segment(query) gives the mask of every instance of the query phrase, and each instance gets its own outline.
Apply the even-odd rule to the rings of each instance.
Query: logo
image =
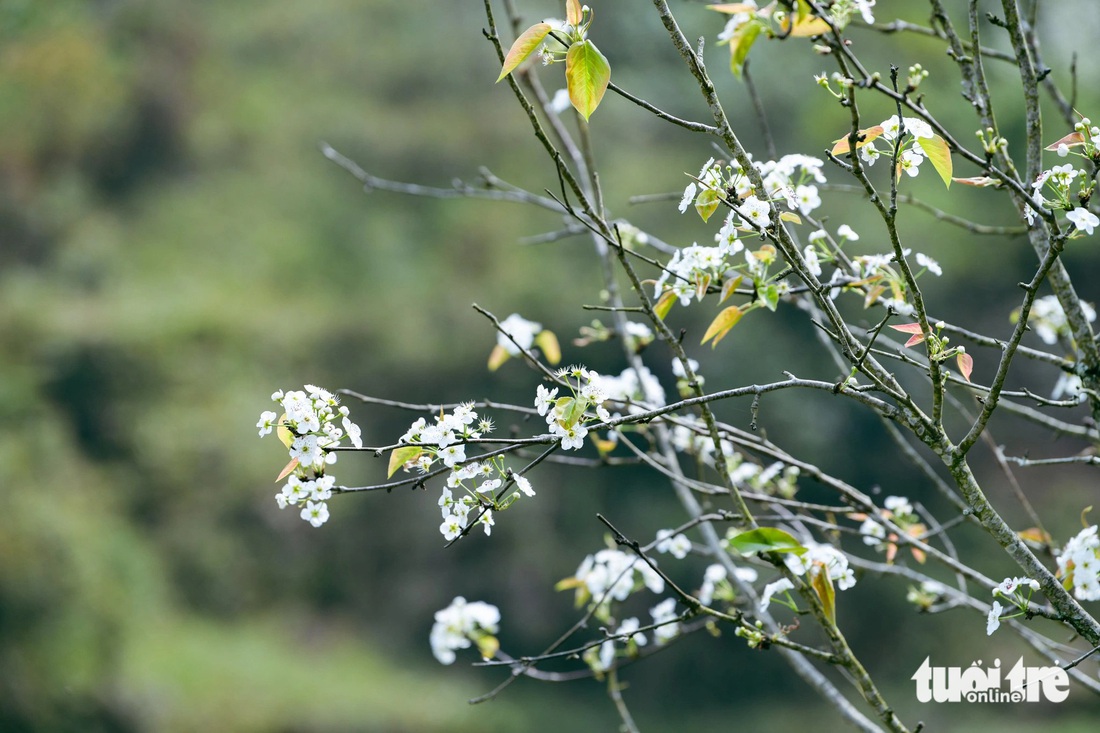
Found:
[[[1057,666],[1043,667],[1025,667],[1021,658],[1003,675],[1000,659],[995,659],[992,667],[983,667],[980,660],[965,668],[932,666],[928,656],[911,678],[916,682],[916,697],[921,702],[967,702],[971,703],[1062,702],[1069,696],[1069,677],[1065,670]]]

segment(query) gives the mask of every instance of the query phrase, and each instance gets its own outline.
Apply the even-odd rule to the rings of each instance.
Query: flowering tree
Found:
[[[730,50],[730,71],[748,84],[746,61],[757,42],[785,43],[790,54],[814,53],[833,68],[813,81],[849,115],[820,158],[800,152],[755,157],[742,145],[702,58],[703,41],[693,47],[665,0],[653,0],[653,9],[711,114],[709,121],[683,120],[611,82],[611,64],[588,35],[597,15],[575,0],[565,1],[565,17],[523,27],[511,2],[503,3],[514,41],[506,41],[486,0],[487,36],[502,63],[498,81],[509,86],[549,159],[553,189],[537,194],[494,179],[456,189],[463,195],[519,202],[565,215],[568,235],[587,235],[603,280],[601,309],[611,321],[584,328],[577,345],[617,339],[625,369],[557,368],[562,353],[555,333],[517,314],[501,319],[478,307],[497,333],[488,368],[521,358],[536,370],[529,404],[408,405],[341,389],[345,400],[421,411],[405,433],[365,447],[348,407],[322,387],[276,392],[258,424],[261,437],[275,430],[290,452],[277,502],[318,527],[330,520],[328,501],[337,495],[400,487],[428,487],[437,495],[444,541],[478,541],[519,501],[537,500],[540,463],[565,460],[588,466],[643,465],[668,484],[684,515],[650,537],[631,536],[601,516],[614,545],[593,550],[557,588],[575,591],[578,623],[539,653],[507,653],[495,638],[503,621],[497,607],[460,598],[436,614],[430,645],[439,662],[451,664],[460,650],[475,645],[484,663],[511,672],[491,697],[519,676],[555,680],[546,663],[577,659],[573,675],[603,680],[627,730],[636,730],[617,672],[700,630],[730,631],[754,648],[777,650],[795,673],[859,730],[910,730],[846,640],[837,614],[838,595],[857,583],[904,578],[908,601],[926,613],[960,609],[976,629],[1014,633],[1052,665],[1050,673],[1100,693],[1100,684],[1081,665],[1100,645],[1100,624],[1080,603],[1100,600],[1100,541],[1093,523],[1071,538],[1050,536],[1036,507],[1020,492],[1030,526],[1010,526],[990,500],[972,458],[995,412],[1007,411],[1033,423],[1036,431],[1095,443],[1100,415],[1100,349],[1091,325],[1096,313],[1079,298],[1062,256],[1067,247],[1087,247],[1099,222],[1092,203],[1100,161],[1100,132],[1052,82],[1035,38],[1037,5],[1004,0],[988,15],[972,0],[961,18],[952,18],[940,0],[929,0],[930,26],[876,20],[875,0],[712,4],[718,41]],[[1007,335],[982,335],[953,322],[924,297],[920,282],[943,271],[897,220],[913,178],[930,178],[1011,199],[1017,227],[991,227],[954,212],[931,212],[974,235],[1025,233],[1036,261],[1014,312],[1003,314]],[[713,224],[713,243],[674,246],[605,209],[587,122],[610,90],[671,125],[711,138],[722,158],[692,163],[678,209]],[[950,509],[936,513],[904,496],[874,497],[755,431],[762,396],[799,389],[821,391],[872,413]],[[708,392],[705,365],[690,357],[668,321],[678,307],[708,310],[703,345],[736,338],[736,324],[787,308],[815,325],[825,378],[796,377]],[[962,93],[976,117],[970,130],[948,129],[919,94],[926,69],[867,69],[848,39],[852,32],[917,32],[940,40],[957,66]],[[1011,63],[1023,88],[1024,146],[1011,150],[995,116],[985,64]],[[820,193],[848,186],[877,212],[879,249],[857,254],[861,236],[847,224],[830,225]],[[1005,553],[1019,573],[998,582],[956,551],[951,534],[965,524],[984,529],[987,552]],[[338,486],[330,468],[345,451],[389,455],[389,477],[371,486]],[[378,179],[328,146],[324,153],[369,186],[420,195],[456,194]],[[1100,463],[1091,452],[1037,459],[1010,455],[993,445],[998,468]],[[751,399],[752,422],[740,428],[723,415],[725,404]],[[1039,365],[1042,382],[1020,385],[1012,368],[1021,358]],[[648,365],[670,359],[676,392],[671,398]],[[885,120],[867,119],[860,110],[872,99],[887,100],[895,112]],[[544,91],[535,58],[557,79],[564,65],[564,88],[555,96]],[[690,577],[676,563],[691,554],[710,563],[701,577]],[[808,482],[832,494],[827,504],[799,498]],[[1045,132],[1040,106],[1044,95],[1059,113]],[[1057,353],[1021,345],[1029,329]],[[494,438],[496,425],[516,424],[512,437]]]

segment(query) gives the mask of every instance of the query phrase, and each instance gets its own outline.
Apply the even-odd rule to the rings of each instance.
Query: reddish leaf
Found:
[[[865,296],[864,307],[868,308],[875,303],[878,299],[886,290],[886,285],[878,284],[869,289]]]
[[[880,124],[866,129],[858,131],[857,136],[862,139],[856,144],[857,149],[870,143],[883,134],[884,131]],[[831,152],[834,156],[849,152],[850,148],[848,135],[845,136],[835,141]]]
[[[951,179],[952,181],[965,185],[977,187],[984,187],[1002,185],[1002,180],[993,178],[986,176],[977,176],[979,177],[960,178],[956,177]]]
[[[925,339],[919,323],[906,324],[890,325],[892,329],[906,333],[913,334],[905,344],[906,348],[920,343]]]
[[[970,376],[973,369],[973,358],[967,353],[963,352],[959,352],[957,356],[957,364],[960,372],[965,379],[969,382],[971,381]]]
[[[566,22],[575,28],[581,23],[583,15],[582,10],[582,4],[577,0],[566,0]]]
[[[1068,147],[1083,145],[1086,141],[1085,137],[1080,132],[1073,132],[1046,147],[1045,150],[1050,151],[1056,151],[1059,146],[1064,144]]]
[[[299,460],[297,458],[293,458],[287,465],[279,474],[275,481],[277,483],[294,471],[299,464]]]

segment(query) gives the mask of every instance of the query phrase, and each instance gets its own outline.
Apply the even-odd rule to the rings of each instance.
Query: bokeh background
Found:
[[[641,472],[538,470],[538,498],[503,515],[491,538],[475,536],[443,551],[434,491],[338,497],[331,522],[319,531],[275,506],[273,478],[286,460],[276,440],[257,441],[253,425],[273,390],[309,383],[424,403],[481,398],[529,402],[538,377],[516,361],[491,375],[484,366],[495,337],[471,302],[504,316],[516,310],[558,332],[568,360],[616,374],[625,365],[614,344],[579,349],[569,342],[593,317],[578,304],[597,302],[600,283],[587,240],[525,245],[523,238],[561,226],[559,218],[513,205],[368,193],[318,152],[325,140],[378,176],[439,186],[475,178],[480,166],[534,191],[557,183],[497,71],[480,2],[123,0],[0,0],[0,719],[1,731],[509,731],[614,730],[617,720],[598,682],[547,685],[522,680],[493,703],[470,708],[464,701],[499,683],[502,672],[436,665],[426,642],[434,611],[459,594],[500,605],[505,649],[537,652],[571,623],[572,597],[551,588],[604,542],[596,511],[642,539],[682,519],[667,488]],[[1006,633],[986,640],[976,613],[923,618],[905,607],[902,583],[869,578],[841,597],[842,626],[905,719],[973,730],[1093,730],[1100,705],[1078,688],[1065,704],[975,708],[917,705],[909,678],[926,655],[949,664],[1024,654]],[[729,634],[719,639],[696,635],[626,674],[626,696],[646,730],[716,729],[734,724],[839,728],[839,721],[771,654],[751,651]],[[629,196],[677,191],[712,151],[709,141],[663,124],[610,95],[591,123],[609,206],[678,245],[709,239],[710,229],[666,203],[631,207]],[[870,492],[903,493],[936,507],[938,501],[869,416],[826,397],[783,395],[765,400],[759,422],[773,440]],[[973,237],[911,209],[902,211],[913,248],[939,259],[947,273],[927,286],[934,314],[1001,336],[1035,257],[1021,237]],[[811,81],[828,64],[797,42],[758,45],[750,62],[781,152],[818,154],[847,129],[847,114]],[[593,31],[618,84],[676,113],[704,120],[706,114],[648,3],[603,0]],[[750,317],[707,358],[708,387],[776,377],[783,371],[836,379],[805,321],[782,308],[775,317]],[[975,126],[938,41],[912,36],[851,33],[873,69],[924,63],[928,104],[962,140]],[[1089,60],[1100,26],[1089,0],[1043,5],[1047,61],[1063,84],[1078,47],[1078,108],[1100,119],[1097,65]],[[714,44],[723,20],[698,4],[677,3],[688,37],[707,36],[707,57],[746,145],[766,155],[744,87],[725,73],[726,51]],[[1020,474],[1057,538],[1076,532],[1079,511],[1097,498],[1091,473]],[[1008,204],[988,191],[944,189],[930,174],[908,184],[915,195],[988,224],[1012,220]],[[859,198],[827,193],[832,226],[848,223],[864,234],[855,252],[884,251],[881,230]],[[391,443],[417,415],[351,404],[369,444]],[[992,426],[996,439],[1018,453],[1077,449],[1007,418]],[[1011,65],[989,64],[1000,93],[998,117],[1013,143],[1023,132]],[[1066,255],[1085,298],[1099,300],[1095,239],[1075,242]],[[349,486],[383,480],[386,460],[345,455],[336,474]],[[1013,571],[977,532],[963,530],[959,546],[977,548],[990,575]],[[980,458],[992,494],[1012,521],[1023,521],[1001,478]],[[921,3],[879,0],[878,15],[923,22]],[[674,325],[699,336],[713,312],[705,305],[694,313],[673,312]],[[1023,365],[1013,377],[1042,391],[1057,375]],[[668,354],[647,352],[646,359],[672,392]],[[562,12],[557,3],[526,2],[530,22]],[[723,406],[724,419],[747,426],[749,405]],[[875,100],[863,108],[873,122],[893,112]],[[995,356],[978,352],[977,376],[988,377]],[[703,564],[684,561],[685,583],[695,582]],[[550,69],[545,84],[560,87],[560,69]],[[1051,114],[1051,140],[1065,133]]]

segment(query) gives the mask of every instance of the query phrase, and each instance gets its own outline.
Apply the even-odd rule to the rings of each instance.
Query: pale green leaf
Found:
[[[774,283],[769,283],[759,292],[763,303],[770,311],[776,311],[779,299],[779,287]]]
[[[704,344],[713,337],[712,348],[737,324],[743,315],[743,311],[738,306],[734,305],[727,308],[720,312],[707,329],[701,343]]]
[[[525,30],[515,41],[507,53],[500,73],[498,77],[497,82],[503,79],[522,63],[542,42],[552,28],[548,23],[538,23]]]
[[[609,62],[594,44],[587,39],[579,43],[575,43],[569,48],[566,58],[566,78],[570,99],[573,105],[586,121],[600,104],[610,80],[610,69]]]
[[[496,371],[499,367],[509,359],[510,355],[506,349],[501,344],[496,344],[490,354],[487,365],[490,372]]]
[[[277,420],[276,435],[289,451],[296,435],[288,428],[284,424],[287,417],[285,413]]]
[[[695,209],[705,223],[717,209],[719,205],[719,195],[713,190],[708,188],[704,188],[695,201]]]
[[[775,552],[799,554],[806,552],[806,548],[800,544],[796,538],[784,531],[776,528],[760,527],[737,534],[727,541],[728,546],[742,555],[749,555],[761,552]]]
[[[660,297],[654,307],[654,313],[664,321],[672,307],[678,299],[677,294],[671,290],[666,290]]]
[[[733,295],[743,280],[744,276],[739,274],[734,278],[726,280],[723,284],[719,302],[723,302]]]
[[[919,138],[917,142],[925,153],[929,161],[937,171],[948,188],[951,182],[953,169],[949,146],[944,139],[935,134],[932,138]]]
[[[836,625],[835,592],[828,569],[824,564],[818,563],[811,572],[811,585],[821,601],[825,615],[832,624]]]
[[[731,56],[730,65],[731,71],[737,78],[741,78],[745,61],[762,28],[761,23],[750,21],[741,26],[730,40],[730,50]]]
[[[760,9],[754,4],[746,3],[722,3],[708,5],[707,8],[725,14],[733,14],[745,12],[755,12]]]
[[[422,448],[418,446],[404,446],[391,451],[388,469],[387,477],[391,477],[395,472],[407,463],[411,461],[415,461],[423,452]]]
[[[548,362],[553,365],[559,364],[561,357],[561,349],[556,335],[552,331],[544,330],[538,333],[534,340],[535,344],[541,349]]]

